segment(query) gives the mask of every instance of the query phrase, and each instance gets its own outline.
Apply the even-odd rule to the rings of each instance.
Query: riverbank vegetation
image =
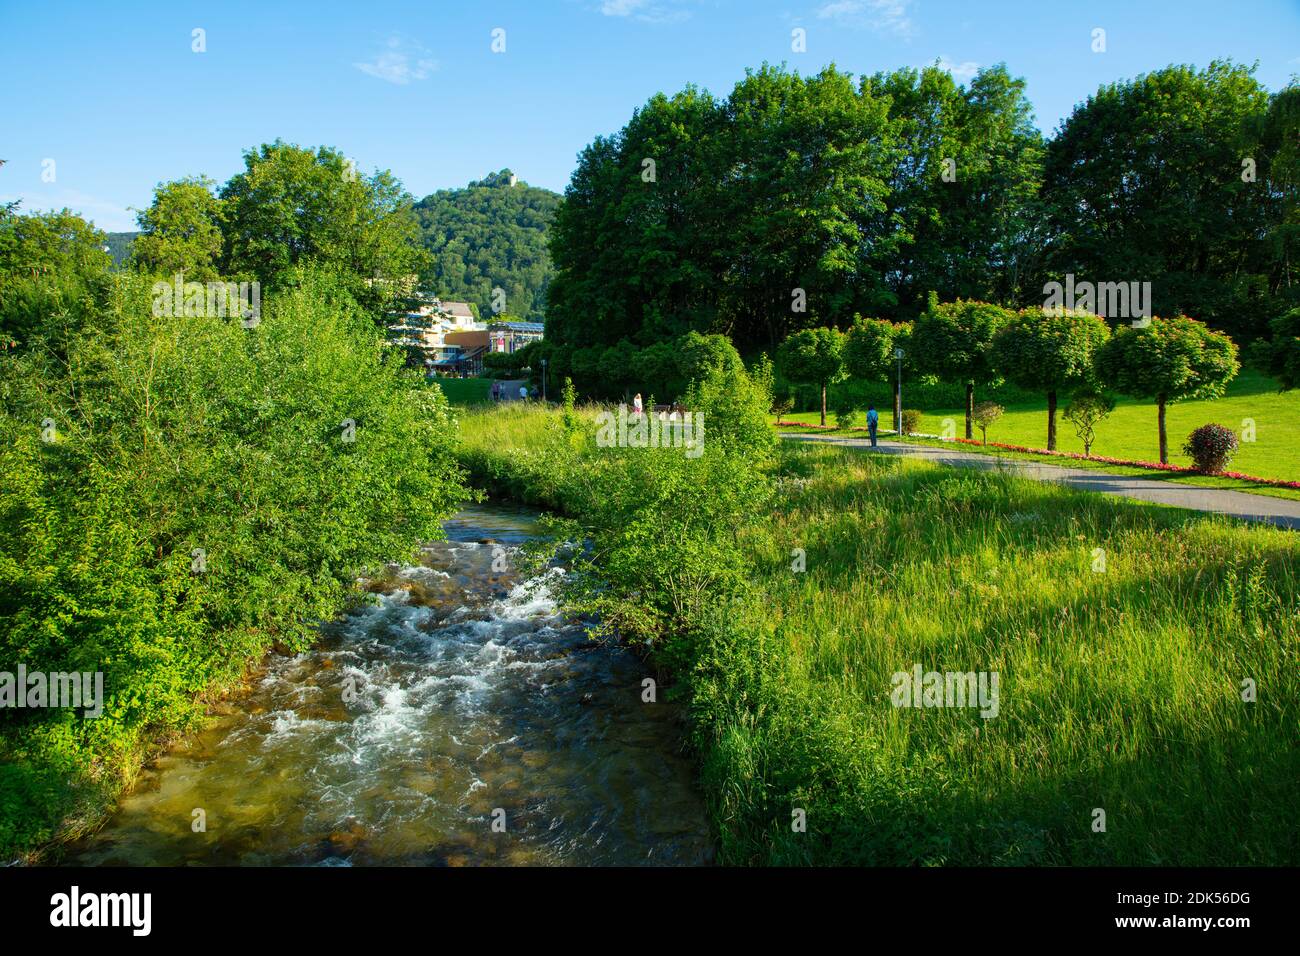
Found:
[[[269,649],[298,650],[313,641],[316,627],[354,599],[356,574],[402,557],[441,533],[441,522],[465,495],[449,449],[454,422],[444,399],[386,353],[370,313],[353,302],[347,282],[327,270],[295,266],[282,275],[253,328],[226,317],[155,315],[149,277],[129,274],[103,280],[101,294],[67,299],[57,321],[30,327],[21,345],[0,358],[0,670],[103,672],[105,702],[98,719],[68,708],[0,710],[0,856],[5,859],[75,834],[113,804],[156,741],[195,726],[208,696],[233,682]]]
[[[680,481],[700,478],[674,449],[606,449],[594,445],[592,416],[534,408],[467,412],[462,421],[462,459],[477,482],[496,492],[562,510],[578,523],[559,530],[591,536],[600,565],[579,565],[579,577],[599,575],[621,608],[605,627],[640,645],[673,676],[676,695],[685,703],[724,862],[740,864],[1278,864],[1297,859],[1290,789],[1300,767],[1293,744],[1298,689],[1293,664],[1300,632],[1300,544],[1285,532],[1023,480],[825,447],[781,447],[761,456],[741,443],[736,462],[709,465],[708,481],[743,476],[742,510],[698,518],[690,504],[713,493]],[[996,717],[968,708],[899,708],[890,702],[895,673],[927,671],[998,673],[1001,697]],[[695,560],[717,561],[721,574],[702,573]],[[686,579],[690,602],[672,599]]]

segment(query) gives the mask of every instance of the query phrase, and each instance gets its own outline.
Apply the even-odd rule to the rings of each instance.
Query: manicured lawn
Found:
[[[1255,442],[1243,441],[1229,468],[1233,471],[1268,478],[1300,481],[1300,391],[1279,394],[1272,379],[1244,369],[1221,400],[1177,403],[1167,409],[1170,463],[1189,466],[1191,460],[1181,453],[1181,446],[1192,429],[1212,421],[1232,428],[1241,435],[1245,418],[1255,421]],[[1113,414],[1097,427],[1097,438],[1090,452],[1094,455],[1148,461],[1158,461],[1157,410],[1153,403],[1121,398]],[[1040,402],[1006,407],[1006,414],[988,430],[988,441],[1044,448],[1047,427],[1046,400]],[[960,407],[924,409],[919,432],[944,435],[944,419],[952,419],[957,437],[964,436],[964,413]],[[1058,450],[1083,453],[1083,444],[1061,415],[1067,402],[1063,397],[1058,415]],[[810,424],[820,421],[817,411],[787,414],[782,420]],[[1267,490],[1234,481],[1222,486],[1255,491]],[[891,411],[881,409],[882,429],[892,424]],[[1191,483],[1216,482],[1220,479],[1191,479]],[[1086,463],[1060,461],[1064,464],[1086,467]],[[1124,474],[1113,466],[1097,466]]]
[[[481,378],[460,379],[456,378],[439,378],[434,381],[442,390],[451,404],[465,406],[490,404],[490,397],[491,379]]]

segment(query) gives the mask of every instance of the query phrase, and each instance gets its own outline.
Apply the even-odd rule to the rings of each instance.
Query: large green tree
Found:
[[[1168,405],[1181,400],[1219,398],[1239,370],[1237,347],[1227,335],[1212,330],[1203,323],[1184,316],[1167,319],[1153,317],[1147,326],[1120,326],[1112,337],[1097,353],[1097,368],[1103,383],[1126,395],[1154,399],[1158,407],[1159,457],[1160,463],[1168,463],[1166,411]]]
[[[963,88],[948,71],[934,65],[919,70],[908,68],[874,75],[862,87],[888,99],[890,121],[902,144],[890,172],[886,205],[892,242],[874,242],[864,251],[873,271],[883,275],[897,302],[897,314],[910,317],[924,308],[928,293],[935,290],[944,301],[961,298],[1012,302],[1024,298],[1025,284],[1035,276],[1042,229],[1036,203],[1041,175],[1043,140],[1034,123],[1023,80],[1012,77],[1002,64],[981,70]]]
[[[69,210],[29,214],[19,212],[16,203],[0,211],[0,349],[27,347],[39,339],[59,354],[70,336],[74,336],[105,302],[109,289],[108,272],[111,265],[104,233]]]
[[[273,287],[291,266],[310,258],[344,276],[354,297],[372,310],[379,309],[408,289],[426,262],[411,198],[388,170],[364,176],[343,154],[332,148],[307,149],[277,141],[244,152],[245,169],[231,178],[219,192],[225,217],[223,265],[228,276],[249,275]]]
[[[156,186],[151,206],[137,214],[140,229],[131,246],[131,262],[147,272],[165,275],[184,273],[187,280],[202,281],[216,278],[223,248],[223,203],[214,193],[215,182],[205,177],[192,177]]]
[[[897,418],[900,411],[899,391],[901,384],[899,377],[902,371],[911,371],[911,323],[893,323],[879,319],[859,317],[845,335],[843,351],[845,373],[853,378],[869,382],[891,381],[894,394],[893,411],[895,416],[894,427],[896,431],[901,427]],[[904,357],[901,363],[894,353],[897,348],[903,349]]]
[[[996,332],[1012,318],[1012,313],[1002,307],[985,302],[961,300],[940,304],[932,293],[926,311],[915,320],[910,344],[915,366],[924,373],[936,375],[944,380],[963,383],[965,387],[965,438],[973,439],[974,392],[977,386],[991,384],[999,378],[992,362],[992,344]]]
[[[796,383],[816,386],[820,393],[821,426],[826,425],[826,396],[827,386],[842,377],[844,365],[843,356],[844,336],[834,328],[819,327],[796,332],[781,343],[778,350],[777,361],[785,378]]]
[[[1262,156],[1259,135],[1270,99],[1249,68],[1217,61],[1204,70],[1178,65],[1105,86],[1074,110],[1047,147],[1043,187],[1052,226],[1051,267],[1057,279],[1071,272],[1082,282],[1150,282],[1154,314],[1191,314],[1235,335],[1250,337],[1264,330],[1250,319],[1260,312],[1247,304],[1266,290],[1269,269],[1264,231],[1269,202],[1261,171],[1246,175]]]
[[[1111,336],[1105,320],[1090,313],[1060,309],[1052,310],[1037,307],[1020,311],[998,330],[993,339],[992,362],[998,374],[1023,389],[1046,393],[1048,411],[1047,448],[1055,451],[1057,443],[1056,415],[1059,392],[1091,384],[1095,373],[1094,364],[1096,352]]]
[[[884,98],[856,90],[849,76],[830,68],[807,78],[771,66],[750,72],[723,102],[691,87],[672,97],[656,95],[614,136],[595,140],[582,154],[552,231],[552,252],[557,271],[549,294],[548,333],[569,344],[613,344],[625,337],[642,346],[693,331],[728,334],[744,353],[776,343],[803,326],[842,320],[890,300],[883,277],[864,267],[863,245],[893,241],[883,203],[895,151]]]

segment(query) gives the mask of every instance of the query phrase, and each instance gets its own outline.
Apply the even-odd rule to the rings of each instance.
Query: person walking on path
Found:
[[[491,397],[494,402],[499,402],[501,395],[500,381],[493,381],[491,388]]]
[[[528,397],[528,389],[526,384],[521,384],[519,388],[519,396],[521,401],[526,401]]]
[[[642,416],[643,408],[643,402],[641,394],[637,393],[634,398],[633,403],[633,410],[635,417],[639,418]]]
[[[879,415],[873,405],[870,405],[867,414],[867,421],[871,447],[877,447],[877,432]]]

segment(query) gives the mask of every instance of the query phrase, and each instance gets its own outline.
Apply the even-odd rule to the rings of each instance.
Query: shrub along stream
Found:
[[[441,536],[441,523],[466,494],[453,455],[454,421],[442,396],[389,359],[369,315],[355,304],[338,277],[305,267],[288,275],[253,329],[227,318],[154,316],[148,276],[115,277],[104,302],[85,301],[45,327],[55,330],[0,359],[0,670],[103,672],[105,703],[98,720],[71,709],[0,709],[0,854],[7,858],[73,835],[94,821],[125,787],[155,741],[195,726],[208,696],[233,683],[271,647],[298,650],[314,640],[315,626],[354,599],[356,575],[413,553],[421,542]]]

